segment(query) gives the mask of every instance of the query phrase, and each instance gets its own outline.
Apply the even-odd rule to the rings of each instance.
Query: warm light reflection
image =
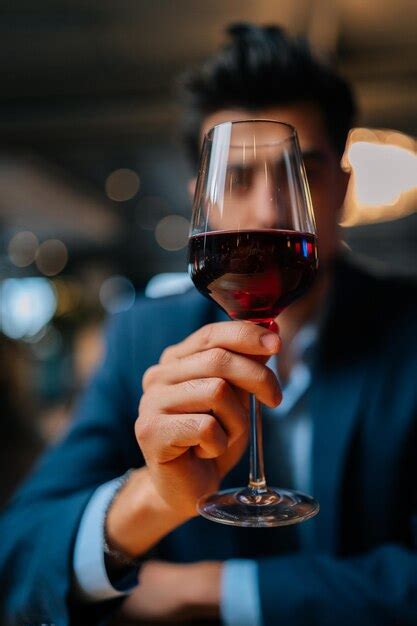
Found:
[[[61,272],[64,268],[68,259],[68,254],[66,246],[62,241],[55,239],[51,239],[43,242],[39,247],[36,254],[36,265],[40,272],[47,276],[53,276]]]
[[[395,203],[403,192],[406,192],[417,185],[417,156],[404,148],[393,145],[385,145],[362,142],[355,142],[349,150],[349,160],[354,170],[356,181],[355,189],[358,201],[363,204],[376,205],[386,205]]]
[[[81,287],[75,281],[66,279],[54,279],[53,284],[57,297],[57,303],[56,316],[59,317],[72,313],[80,304],[82,296]]]
[[[178,215],[168,215],[159,221],[155,230],[155,238],[160,247],[169,251],[176,251],[182,249],[187,245],[190,226],[190,222],[182,216]]]
[[[406,216],[416,210],[417,172],[417,158],[414,140],[401,133],[387,130],[357,129],[351,132],[343,160],[342,165],[352,173],[344,208],[343,227],[374,222],[386,221]]]
[[[22,231],[15,234],[10,241],[8,247],[8,254],[11,262],[18,267],[28,267],[35,259],[36,252],[39,245],[39,242],[35,234],[29,231]]]
[[[133,170],[126,168],[121,168],[112,172],[107,178],[105,184],[106,195],[112,200],[120,202],[129,200],[137,194],[140,184],[140,179],[137,173]]]

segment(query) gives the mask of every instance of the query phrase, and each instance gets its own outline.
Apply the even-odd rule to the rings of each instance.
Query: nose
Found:
[[[276,199],[276,195],[273,183],[273,179],[269,175],[267,167],[257,172],[254,183],[253,203],[254,211],[254,217],[256,221],[257,228],[276,228],[278,224],[278,217]]]

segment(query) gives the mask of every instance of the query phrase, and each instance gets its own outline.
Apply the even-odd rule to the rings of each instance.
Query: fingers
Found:
[[[270,355],[275,354],[279,351],[281,343],[278,335],[250,322],[240,321],[207,324],[189,336],[183,341],[166,349],[161,356],[160,362],[165,363],[198,352],[218,347],[244,354],[253,355]]]
[[[201,378],[187,381],[172,385],[157,387],[144,396],[141,401],[140,410],[146,414],[165,413],[177,414],[182,413],[192,413],[213,414],[220,423],[228,438],[228,447],[232,445],[241,437],[248,427],[248,411],[239,398],[237,394],[225,380],[220,378]]]
[[[138,442],[148,463],[164,464],[185,454],[189,454],[206,459],[222,457],[227,450],[245,439],[248,426],[248,412],[243,402],[242,392],[254,394],[262,402],[272,407],[278,405],[281,399],[281,391],[275,375],[264,363],[271,355],[279,352],[280,340],[277,335],[249,322],[224,322],[205,326],[180,343],[165,350],[159,364],[148,369],[143,378],[144,393],[141,400],[138,420],[135,427]]]
[[[201,458],[209,459],[219,457],[226,451],[228,444],[228,437],[218,421],[210,414],[196,414],[162,415],[152,417],[140,416],[136,422],[135,430],[138,441],[146,460],[162,464],[177,458],[182,454],[187,452],[188,448],[193,447],[195,454]]]
[[[147,371],[143,380],[143,385],[145,392],[153,385],[157,384],[172,385],[188,381],[204,378],[222,378],[232,385],[255,395],[262,402],[271,407],[277,406],[282,399],[282,395],[276,376],[268,367],[252,359],[218,347],[187,356],[165,364],[154,366]]]

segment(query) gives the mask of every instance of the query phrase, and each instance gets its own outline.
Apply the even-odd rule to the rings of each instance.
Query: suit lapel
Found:
[[[371,307],[360,308],[364,298],[371,298],[372,282],[359,268],[353,268],[345,259],[339,259],[335,269],[333,284],[328,300],[328,305],[322,328],[320,344],[313,367],[312,385],[309,395],[313,429],[312,477],[313,493],[322,507],[317,517],[299,531],[309,536],[310,548],[334,553],[338,546],[342,491],[345,465],[360,414],[361,396],[364,391],[367,372],[368,355],[372,353],[372,347],[375,336],[375,318]]]
[[[304,527],[300,527],[300,533],[308,536],[310,540],[303,543],[311,543],[311,548],[331,553],[336,551],[339,532],[338,520],[340,520],[343,477],[347,455],[359,414],[360,397],[364,387],[365,373],[363,366],[350,366],[317,372],[313,379],[310,404],[314,430],[312,462],[312,476],[313,494],[320,504],[320,511],[317,517]]]

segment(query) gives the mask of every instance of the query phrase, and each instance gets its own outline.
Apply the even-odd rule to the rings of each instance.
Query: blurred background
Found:
[[[140,291],[157,298],[171,286],[160,274],[184,273],[190,203],[186,183],[193,170],[183,156],[177,134],[179,109],[175,99],[175,80],[184,69],[205,59],[224,39],[224,27],[233,20],[283,24],[293,33],[307,36],[317,51],[334,62],[354,86],[361,113],[345,150],[344,165],[354,170],[343,217],[344,241],[367,262],[386,272],[417,274],[416,156],[417,98],[417,3],[413,0],[215,0],[206,3],[195,0],[53,0],[26,0],[2,6],[0,25],[0,366],[1,499],[3,503],[44,445],[61,436],[71,419],[72,400],[88,378],[102,351],[100,330],[105,315],[130,308]],[[185,286],[183,274],[178,275],[175,289]]]

